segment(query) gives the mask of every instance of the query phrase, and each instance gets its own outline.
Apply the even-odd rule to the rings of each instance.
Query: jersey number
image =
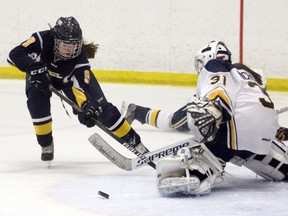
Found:
[[[33,37],[31,37],[23,43],[22,42],[22,46],[26,48],[27,47],[31,44],[35,42],[36,41],[35,37],[31,36]]]
[[[226,83],[226,76],[222,75],[215,75],[217,76],[213,76],[210,80],[210,84],[213,85],[219,82],[221,82],[225,87]]]
[[[254,82],[248,82],[248,84],[251,88],[252,87],[258,86],[263,93],[264,95],[265,93],[266,98],[262,97],[264,98],[259,98],[259,100],[262,105],[267,108],[274,109],[274,105],[269,96],[266,92],[267,91],[263,91],[260,87],[259,85]]]

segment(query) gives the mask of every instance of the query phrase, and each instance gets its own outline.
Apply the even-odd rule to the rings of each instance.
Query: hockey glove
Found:
[[[288,128],[280,127],[277,132],[276,134],[276,138],[282,141],[284,141],[288,140]]]
[[[35,87],[41,89],[48,89],[50,82],[50,80],[49,75],[47,71],[47,67],[45,63],[39,62],[35,62],[35,63],[31,65],[28,69],[28,73],[30,74],[30,83]]]
[[[187,120],[188,126],[191,131],[195,137],[194,138],[196,141],[201,142],[211,141],[214,139],[215,135],[219,129],[222,118],[221,106],[219,106],[218,102],[214,101],[202,100],[194,99],[192,102],[187,105]]]
[[[78,118],[80,123],[87,126],[89,128],[95,126],[96,122],[95,122],[102,113],[102,108],[98,102],[94,103],[89,102],[89,103],[84,104],[84,105],[82,109],[84,110],[78,114]]]

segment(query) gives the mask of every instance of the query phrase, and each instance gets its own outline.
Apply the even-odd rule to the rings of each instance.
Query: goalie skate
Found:
[[[163,196],[188,195],[190,194],[190,190],[192,191],[200,186],[200,181],[198,177],[194,176],[190,176],[189,178],[184,177],[182,178],[176,177],[172,177],[163,179],[160,186],[158,186],[158,190],[161,195]]]

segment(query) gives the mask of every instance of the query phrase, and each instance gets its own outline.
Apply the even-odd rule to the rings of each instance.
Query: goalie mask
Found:
[[[231,53],[228,49],[224,42],[220,41],[211,41],[209,44],[199,50],[195,58],[195,68],[198,73],[199,74],[207,62],[212,59],[217,59],[226,60],[230,62],[231,62]]]
[[[56,24],[53,29],[55,34],[55,60],[68,60],[72,59],[76,57],[81,53],[83,44],[82,31],[79,24],[75,18],[71,16],[72,17],[61,17],[57,20]]]

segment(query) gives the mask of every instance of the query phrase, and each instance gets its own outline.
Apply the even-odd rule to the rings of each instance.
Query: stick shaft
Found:
[[[278,110],[276,110],[277,114],[280,114],[284,112],[288,111],[288,106],[287,106],[285,107],[284,107]]]
[[[96,125],[106,133],[109,135],[124,146],[129,150],[139,157],[146,161],[151,167],[155,169],[156,167],[156,165],[152,162],[143,154],[138,151],[130,145],[124,141],[124,140],[117,136],[113,133],[97,120],[95,118],[94,120]],[[71,100],[59,92],[56,88],[51,85],[49,85],[49,88],[52,92],[63,100],[73,108],[79,112],[80,112],[84,111],[76,104]]]

